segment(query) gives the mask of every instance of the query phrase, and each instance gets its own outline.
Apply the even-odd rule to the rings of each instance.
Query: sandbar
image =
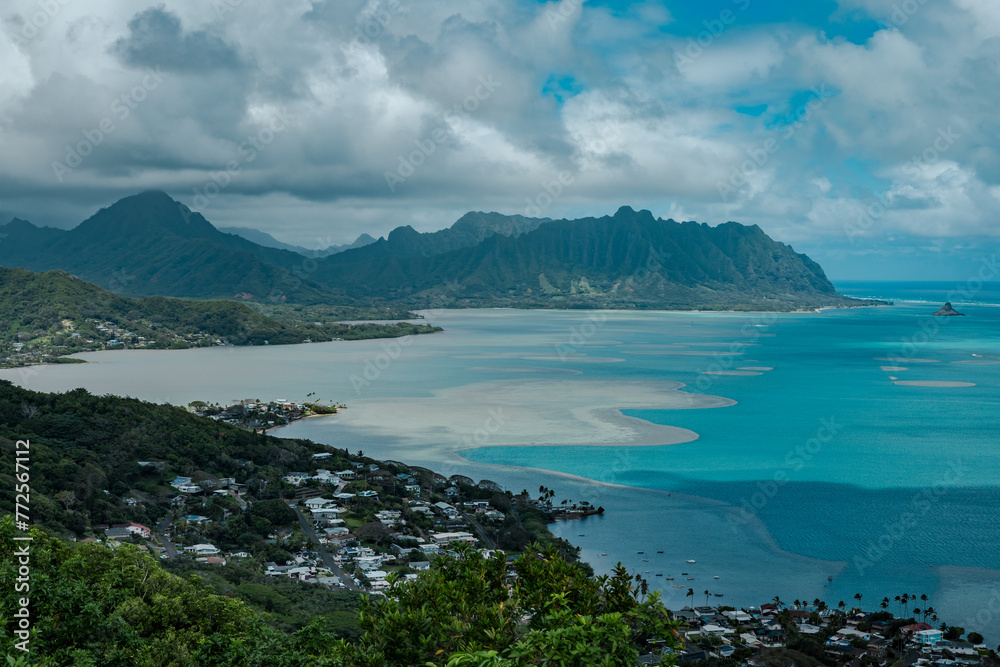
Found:
[[[969,382],[945,381],[928,381],[898,380],[893,383],[902,386],[927,387],[942,387],[946,388],[969,387],[977,386],[973,383]]]

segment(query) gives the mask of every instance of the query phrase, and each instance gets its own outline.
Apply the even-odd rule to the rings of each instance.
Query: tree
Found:
[[[863,597],[861,593],[857,593],[853,596],[856,601],[857,599],[859,611],[862,598]]]
[[[392,535],[392,531],[380,521],[371,521],[355,529],[355,535],[362,540],[372,542],[379,546],[383,540]]]
[[[976,632],[969,632],[967,638],[969,642],[975,645],[979,645],[983,643],[984,639],[980,633]]]
[[[611,575],[590,579],[579,565],[566,562],[553,550],[533,545],[513,563],[518,577],[508,588],[505,558],[487,558],[467,545],[458,546],[459,557],[436,561],[433,569],[408,583],[394,578],[384,599],[366,599],[362,604],[361,625],[365,632],[357,651],[368,658],[366,664],[399,665],[449,664],[464,665],[578,664],[608,666],[634,663],[640,647],[650,638],[665,638],[673,646],[672,626],[657,592],[644,596],[620,563]]]
[[[956,640],[960,639],[965,632],[965,628],[958,626],[948,626],[944,633],[944,639],[949,640]]]

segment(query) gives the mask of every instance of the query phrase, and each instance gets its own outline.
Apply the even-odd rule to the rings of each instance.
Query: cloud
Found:
[[[128,36],[117,40],[110,49],[127,65],[134,67],[160,67],[170,71],[195,73],[216,69],[235,69],[243,65],[235,48],[226,43],[221,37],[206,30],[183,32],[180,19],[162,6],[157,6],[140,12],[128,22]]]
[[[833,16],[785,21],[735,9],[720,29],[720,13],[651,0],[621,8],[572,0],[545,3],[499,0],[299,0],[281,7],[227,0],[221,5],[192,0],[67,3],[35,27],[36,1],[10,0],[0,39],[0,209],[41,222],[67,226],[121,196],[158,186],[188,204],[229,165],[237,168],[203,212],[210,220],[262,228],[294,243],[326,236],[349,242],[362,230],[379,236],[400,223],[426,230],[448,225],[468,209],[521,213],[561,175],[568,182],[543,213],[555,217],[610,213],[625,204],[713,223],[737,219],[805,249],[843,244],[843,253],[863,253],[889,234],[940,239],[996,235],[1000,202],[1000,133],[993,110],[1000,104],[1000,22],[994,2],[972,0],[906,4],[880,0],[844,0]],[[108,119],[115,125],[61,181],[52,169]],[[851,244],[844,227],[880,197],[895,204]],[[875,27],[867,39],[843,39],[844,19]],[[149,70],[161,72],[163,81],[142,92]],[[249,160],[248,141],[270,134]],[[278,113],[289,119],[278,132],[268,128]],[[741,182],[723,199],[719,183]],[[387,172],[403,179],[389,188]],[[124,98],[129,115],[115,113]]]

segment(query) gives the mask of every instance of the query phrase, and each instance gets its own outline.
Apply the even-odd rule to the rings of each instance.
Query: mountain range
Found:
[[[271,234],[252,228],[235,226],[237,227],[216,227],[220,232],[236,235],[262,246],[267,247],[288,250],[311,258],[324,257],[348,250],[365,246],[376,242],[375,238],[366,233],[360,234],[355,241],[349,244],[332,245],[322,249],[308,249],[302,246],[284,243],[274,238]]]
[[[513,306],[550,308],[793,309],[864,304],[837,294],[818,263],[767,236],[759,227],[730,222],[713,227],[703,223],[655,219],[650,212],[621,207],[612,217],[553,220],[470,211],[447,229],[423,234],[407,226],[397,227],[385,238],[321,257],[309,257],[285,248],[270,247],[215,228],[202,216],[157,190],[124,198],[69,231],[36,226],[18,218],[0,228],[0,266],[18,266],[37,271],[61,269],[122,294],[241,299],[305,304],[390,302],[411,306]]]

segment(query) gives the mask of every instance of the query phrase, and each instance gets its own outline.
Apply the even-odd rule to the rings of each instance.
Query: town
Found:
[[[165,563],[188,563],[194,567],[225,567],[237,564],[263,576],[339,590],[383,596],[395,581],[413,580],[441,559],[460,557],[463,544],[491,558],[506,557],[511,573],[517,554],[533,543],[553,544],[572,561],[579,552],[566,541],[552,537],[545,526],[554,520],[578,518],[605,511],[585,503],[555,502],[555,491],[541,486],[535,498],[526,489],[516,494],[489,480],[478,481],[458,475],[447,478],[429,470],[330,448],[309,454],[309,465],[270,480],[252,476],[253,461],[234,461],[249,472],[226,478],[203,474],[170,476],[163,462],[141,461],[138,466],[168,478],[170,512],[151,527],[134,521],[101,527],[104,541],[113,548],[123,543],[141,544]],[[1000,665],[977,633],[943,623],[936,628],[937,615],[927,598],[905,595],[879,601],[879,612],[862,611],[860,594],[850,607],[843,602],[829,607],[821,600],[784,602],[777,598],[754,607],[709,606],[696,605],[697,592],[689,588],[690,605],[670,612],[678,625],[679,651],[652,644],[638,664],[700,664],[725,666],[820,665],[855,667],[951,667],[959,665]],[[275,401],[237,404],[252,414],[260,409],[302,411],[305,405]],[[121,499],[126,506],[140,508],[144,495],[132,492]],[[232,406],[214,416],[234,420]],[[254,418],[257,429],[269,422]],[[887,609],[895,604],[897,615]]]

